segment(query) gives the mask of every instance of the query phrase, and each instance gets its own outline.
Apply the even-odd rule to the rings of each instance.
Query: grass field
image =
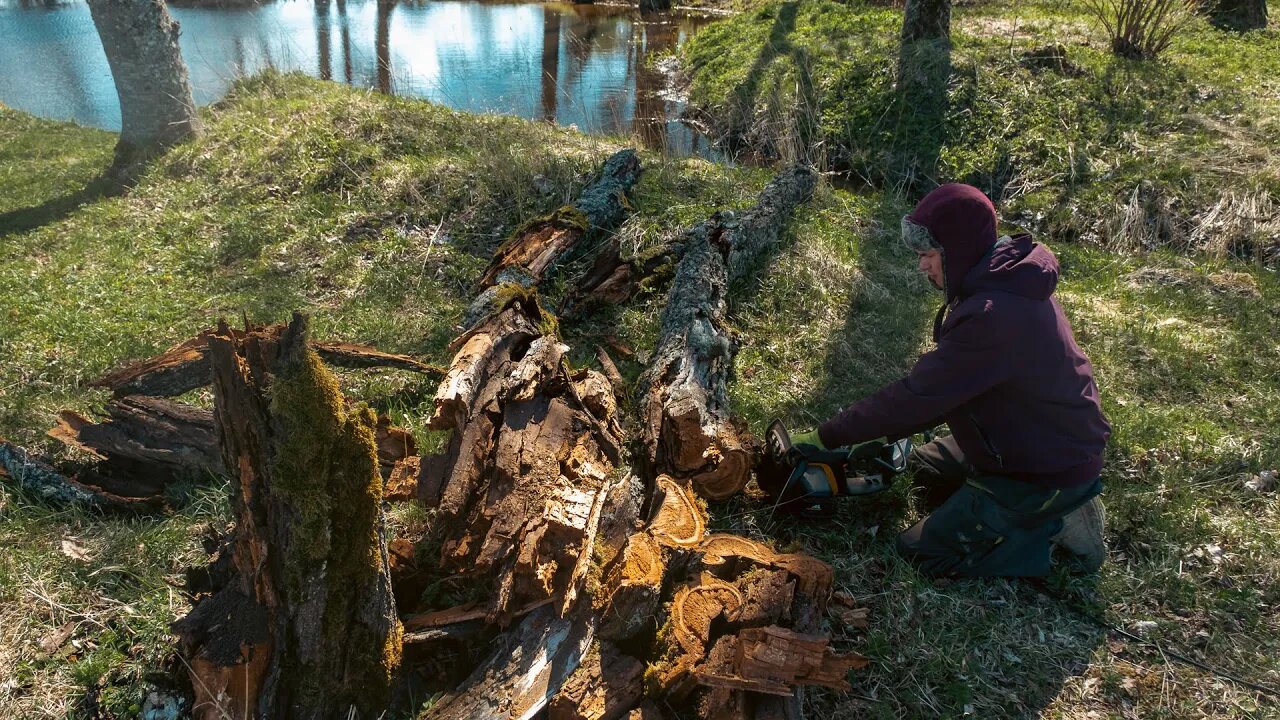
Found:
[[[893,555],[893,536],[919,516],[918,501],[905,481],[885,495],[844,507],[836,522],[803,525],[774,518],[757,498],[746,497],[713,507],[717,525],[818,555],[837,567],[837,584],[872,609],[868,630],[832,628],[838,644],[872,657],[849,694],[809,693],[815,717],[1280,717],[1275,701],[1101,631],[1068,604],[1257,682],[1280,686],[1280,504],[1277,493],[1245,490],[1248,476],[1280,463],[1280,280],[1261,262],[1161,246],[1120,253],[1077,232],[1045,235],[1064,266],[1059,295],[1097,372],[1106,411],[1115,428],[1105,475],[1111,558],[1097,577],[1054,576],[1048,597],[1026,582],[933,582]],[[472,287],[496,245],[520,221],[554,209],[570,198],[617,142],[509,118],[479,117],[294,76],[269,75],[242,82],[229,98],[206,113],[206,134],[158,159],[134,191],[115,198],[80,192],[109,161],[113,136],[0,110],[0,436],[42,452],[60,453],[44,434],[59,409],[93,410],[106,396],[82,384],[112,366],[159,351],[224,317],[276,321],[297,308],[313,314],[316,337],[362,342],[442,363]],[[134,717],[150,689],[167,689],[180,669],[166,626],[185,611],[182,570],[201,559],[200,538],[228,522],[220,487],[189,487],[175,493],[176,512],[161,518],[117,519],[50,507],[4,481],[0,499],[0,711],[14,717],[89,717],[86,696],[107,717]],[[758,433],[774,415],[805,427],[904,372],[925,345],[935,296],[894,232],[908,202],[890,191],[824,189],[795,219],[784,246],[751,286],[738,288],[732,319],[742,340],[733,392],[735,407]],[[719,208],[747,206],[771,173],[644,154],[647,171],[633,199],[637,211],[620,231],[628,249],[638,252]],[[611,334],[637,351],[622,369],[633,380],[654,343],[661,295],[565,329],[577,363],[587,365],[593,346]],[[344,373],[347,392],[386,410],[432,445],[424,426],[433,387],[409,375]]]

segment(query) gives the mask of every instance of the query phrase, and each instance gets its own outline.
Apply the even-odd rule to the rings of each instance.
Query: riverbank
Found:
[[[859,183],[880,187],[953,180],[976,184],[1003,203],[1006,219],[1061,240],[1081,240],[1119,249],[1164,247],[1256,257],[1275,268],[1280,262],[1280,83],[1280,26],[1241,35],[1217,30],[1201,19],[1194,21],[1157,63],[1113,58],[1102,31],[1080,6],[1039,0],[1025,3],[966,3],[955,7],[949,67],[937,96],[903,101],[894,89],[902,11],[872,3],[819,0],[801,3],[771,2],[705,29],[684,46],[683,59],[691,80],[690,99],[720,138],[770,155],[794,154],[796,145],[821,145],[820,160]],[[1272,17],[1280,16],[1280,5],[1272,3]]]
[[[280,321],[293,308],[313,313],[316,337],[357,341],[443,363],[470,290],[497,244],[521,221],[546,213],[572,197],[619,141],[506,117],[478,116],[296,76],[268,75],[241,82],[227,99],[204,112],[207,134],[164,155],[129,195],[65,203],[109,161],[114,136],[0,109],[0,383],[0,436],[45,452],[56,448],[43,434],[63,407],[86,413],[106,397],[81,383],[127,360],[153,354],[226,316]],[[1123,254],[1050,239],[1065,268],[1059,294],[1098,373],[1106,410],[1116,428],[1106,473],[1111,560],[1097,579],[1054,577],[1052,588],[1114,622],[1255,680],[1280,685],[1280,505],[1275,492],[1254,493],[1243,486],[1252,473],[1280,465],[1280,281],[1253,263],[1160,251]],[[921,513],[905,482],[888,494],[842,508],[839,523],[806,526],[773,518],[759,498],[744,497],[713,508],[716,525],[813,553],[836,566],[836,584],[870,608],[868,629],[832,625],[839,644],[873,658],[848,695],[810,693],[814,717],[1013,716],[1087,717],[1091,711],[1147,717],[1266,717],[1264,698],[1105,634],[1026,584],[1005,581],[936,583],[920,577],[893,553],[893,536]],[[50,507],[0,481],[0,710],[16,717],[85,717],[83,698],[90,692],[106,717],[135,716],[149,689],[165,689],[180,675],[167,624],[184,613],[183,571],[202,557],[201,537],[225,526],[224,487],[189,488],[175,513],[160,519],[103,518]],[[823,189],[793,222],[786,247],[739,297],[732,321],[742,340],[732,401],[757,434],[777,415],[802,428],[901,374],[925,345],[935,296],[894,232],[907,201],[888,193]],[[640,252],[717,209],[747,206],[771,174],[643,153],[646,173],[633,200],[637,211],[621,229],[624,250]],[[615,355],[630,381],[652,348],[663,297],[651,295],[579,326],[566,339],[582,366],[608,337],[635,350],[636,358]],[[351,394],[389,412],[428,448],[440,441],[424,427],[434,386],[390,372],[348,379]],[[419,514],[400,512],[397,528],[423,522]]]

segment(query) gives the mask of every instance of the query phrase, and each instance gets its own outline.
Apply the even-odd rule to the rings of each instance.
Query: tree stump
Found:
[[[195,718],[323,718],[376,717],[385,707],[392,676],[400,662],[402,632],[392,597],[373,413],[366,408],[347,409],[333,376],[307,344],[305,318],[296,314],[288,326],[233,333],[224,326],[207,338],[215,392],[215,413],[225,466],[236,470],[231,492],[236,525],[230,551],[235,573],[228,585],[197,599],[190,614],[175,624],[196,693]]]

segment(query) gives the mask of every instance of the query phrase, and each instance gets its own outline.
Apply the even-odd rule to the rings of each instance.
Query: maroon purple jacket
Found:
[[[908,376],[859,401],[820,426],[818,435],[827,447],[848,445],[883,436],[902,437],[946,422],[967,461],[978,469],[1048,487],[1068,487],[1090,482],[1099,476],[1110,427],[1103,415],[1091,365],[1074,340],[1070,326],[1053,294],[1059,277],[1059,263],[1049,250],[1025,235],[994,241],[994,209],[989,224],[975,230],[954,221],[931,227],[944,253],[948,305],[935,322],[936,349],[923,354]]]

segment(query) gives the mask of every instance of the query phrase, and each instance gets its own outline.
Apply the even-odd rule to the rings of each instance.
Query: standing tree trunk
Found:
[[[178,42],[179,27],[169,14],[163,0],[90,0],[89,7],[113,75],[121,110],[122,125],[120,138],[116,148],[116,165],[126,167],[197,132],[199,127],[186,67],[182,59]]]
[[[904,11],[904,19],[901,36],[903,44],[924,40],[947,39],[950,32],[951,0],[907,0]]]
[[[1268,21],[1266,0],[1207,0],[1205,4],[1212,24],[1222,29],[1241,31],[1266,28]]]

